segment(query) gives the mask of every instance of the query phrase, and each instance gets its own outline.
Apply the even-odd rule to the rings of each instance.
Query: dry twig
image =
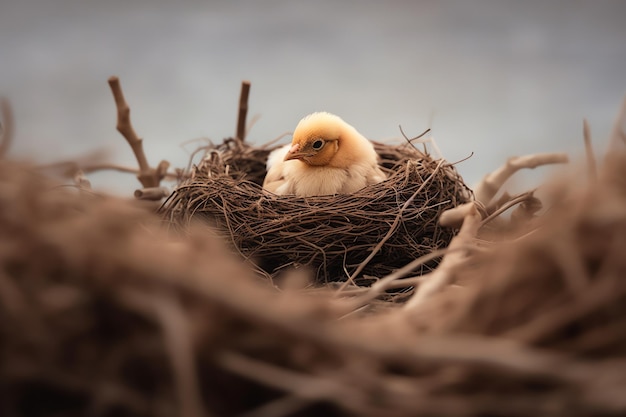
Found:
[[[493,172],[485,176],[475,189],[474,194],[476,200],[486,206],[498,192],[509,178],[519,170],[525,168],[530,169],[549,164],[566,163],[569,159],[567,155],[562,153],[547,153],[545,154],[535,154],[519,157],[509,158],[505,164]]]
[[[152,187],[148,188],[140,189],[135,190],[134,195],[135,198],[142,200],[159,201],[164,198],[168,196],[170,193],[169,189],[162,187]]]
[[[493,220],[514,206],[535,199],[533,190],[529,192],[523,193],[515,197],[510,197],[507,202],[498,207],[495,211],[481,221],[481,227]]]
[[[114,98],[117,109],[117,129],[124,137],[130,146],[136,158],[139,168],[138,179],[144,188],[158,187],[163,179],[166,175],[169,162],[165,161],[161,161],[156,169],[150,167],[143,148],[142,139],[136,133],[132,125],[130,118],[130,109],[124,97],[123,92],[118,77],[112,76],[108,81],[110,87]]]
[[[425,276],[423,282],[417,289],[415,293],[406,304],[404,308],[410,311],[414,310],[418,307],[427,299],[454,280],[459,269],[464,263],[467,257],[467,251],[451,252],[460,246],[466,247],[470,245],[474,240],[481,225],[481,217],[474,203],[467,203],[465,206],[466,212],[463,224],[457,236],[454,237],[449,245],[450,253],[446,254],[436,270]]]
[[[405,288],[414,284],[408,279],[400,279],[413,271],[420,266],[426,263],[437,259],[453,251],[449,248],[446,248],[433,251],[414,260],[405,266],[382,278],[377,281],[368,288],[364,294],[356,299],[351,309],[352,310],[362,307],[376,298],[386,291],[396,287],[395,282],[400,281],[398,285],[401,288]],[[464,248],[458,248],[455,250],[466,249]],[[420,276],[421,281],[425,276]]]
[[[248,101],[249,97],[250,85],[251,85],[249,81],[242,81],[239,105],[238,117],[236,137],[243,142],[245,140],[246,132],[246,120],[248,108]]]

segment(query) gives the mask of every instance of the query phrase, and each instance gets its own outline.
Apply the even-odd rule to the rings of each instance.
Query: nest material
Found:
[[[439,227],[437,220],[442,211],[467,201],[470,193],[452,165],[437,161],[408,144],[397,146],[375,144],[383,168],[389,176],[387,181],[363,189],[351,195],[325,196],[302,198],[291,196],[271,196],[261,190],[269,149],[257,148],[233,139],[209,151],[191,179],[178,187],[164,206],[165,215],[177,223],[188,223],[191,217],[200,216],[224,232],[243,256],[256,262],[265,274],[273,276],[286,267],[303,265],[313,269],[319,282],[343,281],[361,271],[356,283],[368,283],[368,277],[381,277],[421,256],[448,245],[455,230]],[[437,264],[431,261],[419,273],[428,271]]]
[[[487,247],[469,265],[461,288],[435,295],[423,309],[409,314],[397,303],[381,314],[346,316],[342,299],[299,292],[274,292],[264,286],[212,236],[201,230],[180,241],[158,229],[158,219],[127,201],[81,196],[13,164],[0,163],[0,415],[10,417],[63,416],[209,416],[213,415],[352,416],[617,416],[626,414],[626,346],[623,329],[626,318],[626,240],[626,158],[621,158],[601,180],[587,189],[564,186],[556,199],[562,202],[538,224],[542,227],[529,239]]]
[[[478,256],[473,260],[477,267],[469,268],[464,278],[472,288],[470,295],[458,308],[448,310],[449,316],[444,319],[446,331],[476,333],[511,338],[530,345],[553,349],[593,359],[626,358],[626,273],[626,181],[626,156],[622,155],[609,161],[604,170],[602,180],[588,185],[573,179],[550,185],[554,202],[550,211],[541,218],[539,232],[513,244],[507,244]]]

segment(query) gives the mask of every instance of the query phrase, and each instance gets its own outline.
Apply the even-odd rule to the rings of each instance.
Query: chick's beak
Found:
[[[297,144],[293,144],[287,153],[284,159],[284,161],[286,161],[296,159],[300,159],[306,155],[300,151],[300,144],[295,143]]]

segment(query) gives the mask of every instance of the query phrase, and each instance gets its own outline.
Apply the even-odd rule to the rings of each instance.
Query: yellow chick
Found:
[[[264,189],[278,195],[314,196],[319,195],[350,194],[357,191],[368,185],[378,183],[387,178],[378,165],[378,156],[372,144],[353,127],[337,116],[326,112],[317,112],[304,117],[298,124],[294,132],[292,143],[274,151],[268,156],[267,173],[263,186]]]

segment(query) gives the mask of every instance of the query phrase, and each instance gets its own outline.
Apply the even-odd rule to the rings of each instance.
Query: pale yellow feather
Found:
[[[292,143],[273,151],[269,156],[267,166],[268,171],[263,185],[264,189],[278,195],[314,196],[319,195],[348,194],[353,193],[369,185],[383,181],[387,178],[378,165],[378,157],[372,143],[364,137],[353,127],[337,116],[327,113],[321,112],[312,114],[302,119],[294,132]],[[325,140],[325,145],[323,149],[313,151],[312,144],[319,140]],[[296,143],[298,151],[296,155],[290,155]],[[296,159],[284,160],[292,157]]]

